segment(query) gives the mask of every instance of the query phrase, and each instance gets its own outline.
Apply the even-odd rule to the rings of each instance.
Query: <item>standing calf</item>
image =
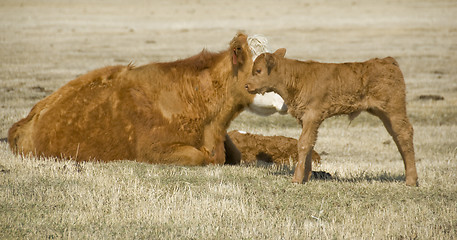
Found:
[[[251,93],[263,93],[273,91],[277,93],[284,99],[290,114],[299,120],[302,126],[302,132],[298,142],[299,159],[294,174],[293,183],[301,183],[310,179],[312,167],[311,154],[316,141],[318,128],[325,119],[335,115],[348,114],[352,120],[362,111],[366,111],[380,118],[388,132],[392,136],[403,159],[405,167],[406,185],[411,186],[417,186],[417,178],[413,142],[413,129],[406,115],[405,86],[403,76],[396,60],[390,57],[382,59],[374,59],[364,62],[336,64],[309,61],[305,62],[284,58],[286,49],[278,49],[274,54],[266,53],[259,56],[253,64],[252,75],[245,87]]]

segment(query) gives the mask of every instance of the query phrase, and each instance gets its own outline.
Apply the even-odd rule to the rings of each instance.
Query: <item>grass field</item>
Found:
[[[49,159],[42,160],[12,155],[5,140],[0,141],[0,239],[257,239],[457,239],[457,25],[457,3],[451,0],[353,1],[312,0],[308,1],[238,1],[222,2],[205,0],[197,1],[47,1],[41,0],[27,1],[5,0],[0,3],[0,138],[6,138],[9,127],[27,114],[35,103],[77,76],[106,65],[127,64],[132,61],[139,65],[154,61],[168,61],[193,55],[205,47],[213,51],[225,49],[229,41],[238,30],[265,35],[273,48],[288,48],[287,57],[332,62],[360,61],[375,57],[393,56],[397,59],[404,74],[407,87],[408,114],[415,130],[414,138],[420,187],[405,187],[403,163],[394,143],[379,120],[367,114],[363,114],[350,123],[345,116],[327,119],[320,128],[316,151],[321,154],[322,164],[313,170],[329,172],[334,177],[329,180],[314,179],[303,185],[290,184],[294,167],[273,165],[185,167],[154,165],[125,161],[109,163],[79,163]],[[281,135],[297,138],[301,132],[297,122],[289,116],[258,117],[246,112],[233,121],[230,128],[268,135]],[[423,95],[439,95],[443,100],[420,100]]]

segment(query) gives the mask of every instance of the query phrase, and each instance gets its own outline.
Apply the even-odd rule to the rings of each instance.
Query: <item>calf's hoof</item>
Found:
[[[297,184],[302,184],[303,182],[303,180],[299,180],[294,178],[292,179],[292,183]]]
[[[419,185],[419,181],[418,183],[417,179],[406,179],[406,185],[412,187],[418,187]]]

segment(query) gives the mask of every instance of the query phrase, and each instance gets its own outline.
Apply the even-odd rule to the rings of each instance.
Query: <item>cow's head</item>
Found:
[[[238,72],[247,67],[247,68],[251,67],[246,65],[252,65],[251,55],[252,55],[247,41],[247,37],[246,35],[242,33],[238,33],[232,40],[230,43],[230,48],[229,50],[231,55],[232,63],[233,76],[238,76]]]
[[[249,93],[262,93],[273,91],[274,87],[276,86],[276,82],[280,81],[280,77],[277,66],[280,59],[284,58],[287,49],[282,48],[273,53],[264,53],[258,56],[254,62],[252,69],[252,76],[248,80],[246,86],[245,86]]]

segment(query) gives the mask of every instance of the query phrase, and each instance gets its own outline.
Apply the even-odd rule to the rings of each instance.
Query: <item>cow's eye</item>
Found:
[[[261,73],[261,69],[257,69],[256,72],[256,73],[260,74]]]

